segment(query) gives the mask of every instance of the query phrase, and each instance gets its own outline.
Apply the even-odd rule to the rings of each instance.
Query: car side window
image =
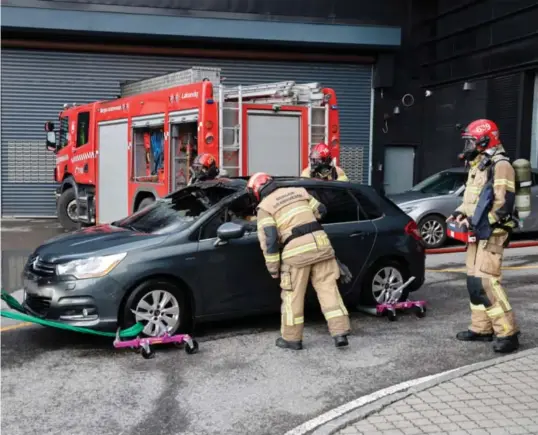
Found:
[[[358,203],[348,190],[342,189],[320,188],[318,189],[308,189],[309,193],[319,201],[324,204],[327,209],[327,213],[321,221],[322,224],[340,223],[351,222],[355,222],[359,220],[359,210]]]
[[[254,206],[247,195],[244,195],[237,198],[230,203],[213,216],[202,228],[200,234],[199,240],[216,238],[218,229],[223,223],[230,222],[236,222],[246,227],[247,233],[256,232],[256,211]]]
[[[201,229],[199,239],[202,240],[216,238],[217,236],[217,231],[220,226],[221,225],[226,222],[227,209],[222,209],[212,217],[209,221],[205,223]]]
[[[383,216],[383,213],[378,205],[377,205],[371,200],[359,191],[353,191],[353,195],[357,200],[359,204],[359,212],[360,220],[372,220],[380,218]]]

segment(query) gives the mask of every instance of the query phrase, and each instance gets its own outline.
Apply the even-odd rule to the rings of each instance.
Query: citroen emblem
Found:
[[[39,256],[36,256],[36,257],[33,262],[32,265],[33,268],[35,269],[39,260]]]

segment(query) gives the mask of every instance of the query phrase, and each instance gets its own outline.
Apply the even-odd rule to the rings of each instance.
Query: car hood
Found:
[[[38,255],[45,261],[54,263],[54,262],[70,260],[80,258],[84,258],[95,255],[109,255],[141,248],[146,248],[161,242],[169,236],[165,235],[141,233],[109,225],[101,225],[94,227],[86,228],[72,233],[59,236],[48,240],[35,250],[34,255]]]
[[[389,199],[391,199],[394,203],[399,205],[402,204],[414,201],[424,200],[430,198],[442,196],[448,196],[446,195],[441,195],[425,193],[413,191],[409,191],[398,194],[387,195]]]

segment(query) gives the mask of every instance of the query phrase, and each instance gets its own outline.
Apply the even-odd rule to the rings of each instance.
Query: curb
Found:
[[[425,251],[427,255],[432,254],[458,253],[462,252],[466,252],[466,246],[461,246],[459,247],[444,248],[426,249]],[[530,241],[523,241],[511,242],[506,249],[517,248],[534,247],[538,246],[538,240],[534,240]]]
[[[404,382],[357,399],[327,412],[289,431],[284,435],[333,435],[338,431],[381,410],[390,405],[409,396],[443,383],[467,375],[476,371],[538,353],[538,348],[534,348],[520,351],[515,354],[493,358],[487,361],[472,364],[423,378],[419,378],[416,383],[412,384],[413,381]],[[358,402],[357,406],[349,406],[354,402]],[[332,418],[331,414],[336,414]],[[318,424],[314,422],[320,420]]]

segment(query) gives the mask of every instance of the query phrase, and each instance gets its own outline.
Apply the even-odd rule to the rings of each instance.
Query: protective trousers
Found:
[[[282,338],[288,341],[299,341],[303,339],[304,317],[304,304],[307,287],[310,278],[317,295],[321,308],[327,322],[331,337],[350,333],[350,324],[348,312],[342,300],[337,284],[339,276],[339,269],[335,259],[329,259],[314,264],[301,267],[292,266],[283,264],[281,268],[282,307],[281,332]]]
[[[505,242],[508,234],[491,236],[488,240],[468,244],[466,261],[467,271],[467,286],[470,297],[471,315],[471,325],[468,330],[480,334],[489,334],[494,333],[498,337],[506,337],[511,336],[519,332],[512,309],[501,283],[501,268]]]

